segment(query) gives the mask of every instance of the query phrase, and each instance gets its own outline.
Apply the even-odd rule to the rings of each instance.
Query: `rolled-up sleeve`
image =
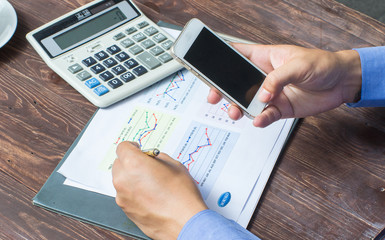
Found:
[[[198,240],[196,239],[214,240],[218,239],[223,240],[261,240],[234,221],[226,218],[214,211],[210,210],[205,210],[200,212],[195,215],[187,222],[178,236],[178,240]]]
[[[353,49],[359,53],[361,62],[362,78],[361,99],[356,103],[350,103],[346,105],[353,107],[381,107],[385,106],[385,45],[380,47],[373,47]]]

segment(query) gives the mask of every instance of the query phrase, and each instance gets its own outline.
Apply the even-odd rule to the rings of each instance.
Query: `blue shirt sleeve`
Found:
[[[260,240],[260,239],[245,229],[237,223],[224,217],[216,212],[212,210],[207,209],[200,212],[195,215],[187,222],[178,236],[178,240],[195,240],[197,239],[214,240],[218,239],[223,240]]]
[[[350,103],[346,105],[353,107],[381,107],[385,106],[385,46],[380,47],[373,47],[354,49],[359,53],[361,62],[362,78],[361,99],[356,103]]]

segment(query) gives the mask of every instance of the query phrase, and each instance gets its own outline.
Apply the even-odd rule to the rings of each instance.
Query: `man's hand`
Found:
[[[112,168],[113,182],[115,188],[117,192],[116,201],[130,219],[148,236],[155,239],[176,239],[186,222],[197,213],[207,208],[195,183],[188,171],[181,163],[173,159],[166,154],[162,153],[156,158],[150,157],[141,152],[139,148],[133,143],[127,142],[123,142],[118,145],[117,152],[117,157]]]
[[[310,49],[294,46],[276,46],[254,45],[234,43],[233,46],[240,52],[248,58],[257,66],[268,74],[263,84],[258,97],[262,102],[269,103],[268,107],[252,121],[255,127],[264,127],[280,119],[295,117],[304,117],[317,114],[337,107],[343,103],[354,102],[355,98],[361,87],[361,65],[359,56],[357,52],[353,50],[335,52],[331,52],[315,49]],[[208,102],[215,104],[220,100],[221,96],[216,90],[212,89],[209,94],[208,98]],[[232,119],[239,119],[242,115],[241,111],[234,106],[230,106],[228,113]]]

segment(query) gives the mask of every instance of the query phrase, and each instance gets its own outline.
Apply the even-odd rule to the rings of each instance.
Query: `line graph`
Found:
[[[178,71],[169,81],[169,83],[165,90],[161,93],[159,93],[155,96],[160,97],[164,97],[168,96],[172,101],[177,101],[177,100],[172,93],[180,89],[181,87],[180,88],[181,83],[185,82],[186,81],[184,76],[183,71]]]
[[[206,141],[208,141],[202,145],[198,145],[195,150],[196,151],[192,151],[194,152],[188,154],[188,158],[187,160],[182,162],[182,164],[186,166],[186,167],[190,172],[190,165],[194,163],[195,161],[193,155],[198,153],[203,148],[212,146],[212,144],[207,132],[207,127],[205,130]],[[177,160],[179,160],[182,154],[181,152],[177,158]],[[190,136],[186,142],[187,143],[190,141],[191,137]],[[198,182],[197,182],[198,184],[200,183]]]
[[[149,118],[148,114],[150,113],[146,112],[145,113],[146,118],[144,122],[144,126],[138,130],[132,139],[133,141],[137,140],[141,148],[143,146],[142,141],[153,132],[157,128],[158,124],[158,120],[154,113],[153,112],[151,117],[154,119],[153,127],[151,127],[149,121],[150,123],[151,118]],[[132,119],[130,119],[129,123],[130,123]]]
[[[228,113],[228,109],[230,105],[230,103],[226,102],[227,103],[222,103],[221,106],[221,108],[220,108],[223,112]]]
[[[240,134],[202,124],[194,121],[189,127],[176,150],[176,152],[172,156],[184,165],[188,170],[196,182],[204,198],[206,198],[211,190],[219,174],[226,162],[232,150],[232,146],[234,146]]]
[[[208,104],[203,106],[201,111],[197,112],[202,118],[210,120],[215,122],[224,124],[237,127],[243,127],[247,121],[247,118],[245,117],[241,119],[236,121],[231,119],[228,115],[228,111],[231,104],[227,101],[223,98],[220,102],[214,105]]]
[[[154,85],[147,90],[145,95],[143,98],[143,102],[157,107],[161,107],[165,109],[173,110],[177,110],[183,106],[188,98],[194,93],[193,89],[197,81],[196,77],[191,74],[186,70],[181,70]]]
[[[101,164],[100,163],[100,168],[106,171],[111,169],[112,164],[116,157],[115,153],[117,145],[121,142],[126,141],[130,141],[137,142],[142,149],[157,147],[155,148],[162,148],[166,143],[169,137],[173,131],[178,120],[175,116],[168,114],[143,108],[136,108],[122,127],[121,130],[109,150]]]

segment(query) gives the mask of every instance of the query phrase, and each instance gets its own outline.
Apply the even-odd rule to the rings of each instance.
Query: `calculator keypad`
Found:
[[[135,44],[135,42],[130,39],[126,39],[120,42],[121,46],[124,46],[122,47],[126,48],[130,47]]]
[[[147,71],[143,66],[138,66],[140,67],[137,67],[133,69],[133,73],[137,75],[138,76],[140,76],[148,72]]]
[[[68,67],[68,71],[69,71],[74,74],[80,72],[82,69],[83,71],[83,69],[80,64],[75,64],[73,65],[72,65]]]
[[[116,59],[110,58],[108,59],[103,61],[103,65],[107,67],[108,68],[110,68],[116,65],[117,64],[119,63],[115,60]]]
[[[171,48],[173,42],[163,34],[159,33],[158,29],[153,26],[149,26],[148,22],[144,21],[135,25],[113,35],[111,42],[115,42],[103,49],[98,44],[99,49],[96,53],[81,60],[81,63],[76,63],[68,67],[68,71],[73,74],[98,96],[102,96],[112,91],[158,67],[172,59],[171,55],[165,52]],[[92,72],[96,76],[91,76]]]
[[[122,62],[130,58],[130,57],[127,53],[123,52],[119,53],[114,57],[120,62]]]
[[[112,55],[117,53],[121,51],[121,50],[117,45],[113,45],[113,46],[107,48],[107,52],[111,54]]]
[[[108,58],[108,54],[104,51],[101,51],[99,52],[94,55],[96,59],[100,61],[105,59]]]
[[[86,71],[83,71],[81,72],[76,75],[79,80],[83,81],[90,78],[91,76],[91,74]]]
[[[147,52],[144,52],[139,55],[138,55],[137,59],[148,68],[150,69],[154,69],[162,64],[157,59]]]
[[[85,85],[91,89],[99,85],[100,85],[100,83],[96,78],[92,78],[92,79],[86,81],[85,84]]]
[[[135,79],[135,77],[132,73],[128,72],[127,72],[123,74],[122,74],[120,78],[125,82],[127,83],[128,82],[134,79]]]
[[[138,62],[136,60],[132,59],[131,59],[127,61],[123,64],[129,69],[131,69],[137,66],[138,66]]]
[[[143,51],[143,50],[140,46],[136,45],[132,46],[134,47],[129,48],[129,50],[132,54],[136,55]]]
[[[106,82],[107,81],[113,78],[114,78],[114,76],[111,72],[107,71],[99,75],[100,79],[101,79]]]
[[[95,72],[93,73],[98,74],[104,71],[105,69],[105,67],[104,67],[100,64],[99,63],[97,64],[96,65],[91,67],[92,72]]]
[[[89,57],[85,59],[81,62],[86,66],[87,67],[94,65],[97,61],[93,58],[93,57]]]
[[[118,79],[116,78],[108,82],[108,84],[111,88],[115,89],[123,85],[123,83]]]
[[[119,75],[125,72],[126,70],[122,65],[118,65],[118,66],[112,68],[111,70],[115,75]]]
[[[99,86],[95,88],[94,87],[94,91],[93,89],[94,93],[98,95],[99,96],[101,96],[109,92],[108,88],[103,85],[102,85],[100,86]]]

